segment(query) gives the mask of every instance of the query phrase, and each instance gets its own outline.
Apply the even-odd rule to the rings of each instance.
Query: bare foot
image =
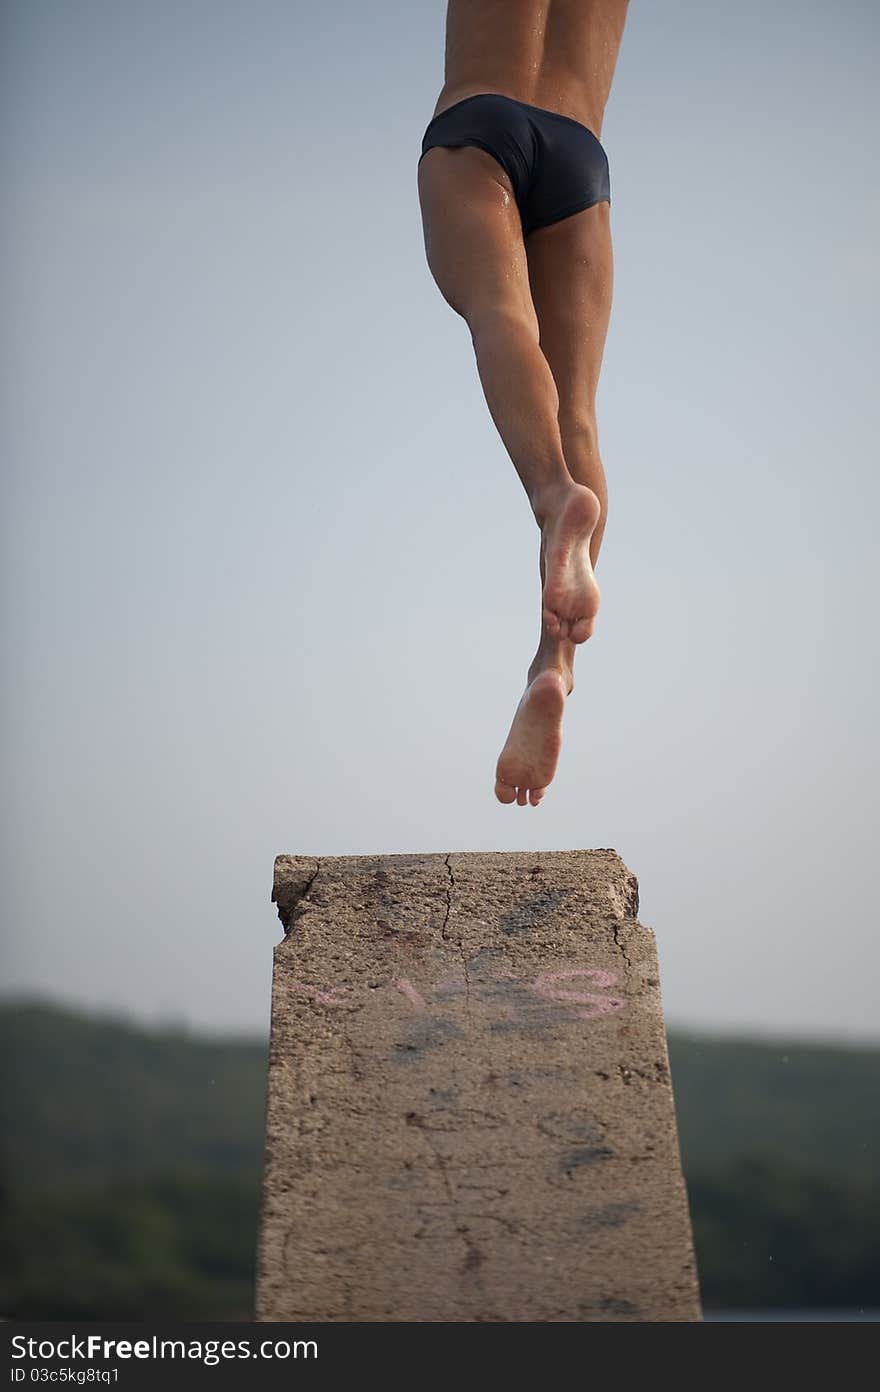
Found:
[[[536,675],[528,685],[519,703],[504,747],[496,766],[495,794],[499,802],[538,805],[555,773],[562,742],[562,716],[569,685],[563,672],[555,668],[547,668]]]
[[[600,592],[591,565],[589,543],[601,513],[601,505],[595,493],[586,486],[574,483],[562,495],[561,505],[549,512],[543,523],[541,547],[546,575],[543,591],[543,618],[546,630],[552,637],[580,643],[591,637],[600,600]]]

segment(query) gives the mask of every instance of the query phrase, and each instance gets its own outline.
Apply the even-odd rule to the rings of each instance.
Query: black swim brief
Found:
[[[475,146],[487,152],[502,166],[510,178],[522,221],[523,235],[602,202],[611,202],[608,160],[601,143],[589,128],[572,118],[498,94],[486,93],[467,97],[444,110],[431,120],[423,137],[421,158],[434,146]]]

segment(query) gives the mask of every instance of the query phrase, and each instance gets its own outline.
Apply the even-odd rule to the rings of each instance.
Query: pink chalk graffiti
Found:
[[[409,980],[410,979],[400,979],[393,983],[397,989],[405,996],[416,1009],[422,1010],[426,1009],[426,1002]]]
[[[560,983],[578,978],[587,978],[598,987],[609,987],[617,981],[617,974],[602,969],[585,967],[581,968],[571,968],[544,973],[536,979],[531,988],[536,994],[547,1000],[588,1006],[587,1010],[577,1012],[577,1018],[587,1020],[608,1015],[622,1008],[625,1002],[622,998],[600,995],[590,992],[582,992],[560,989]]]
[[[566,983],[582,979],[601,989],[613,986],[618,979],[616,973],[593,967],[573,967],[542,973],[527,988],[546,1001],[581,1007],[573,1016],[569,1014],[568,1019],[592,1020],[609,1015],[625,1006],[625,999],[595,992],[566,989]],[[316,1003],[333,1007],[344,1007],[352,1002],[351,988],[346,986],[325,989],[309,983],[293,981],[290,988]],[[429,1008],[424,997],[408,978],[400,978],[391,983],[418,1012]],[[466,978],[457,972],[434,984],[433,991],[448,996],[467,991]],[[510,973],[503,970],[492,979],[508,981],[512,979]]]
[[[340,997],[339,992],[346,992],[348,988],[331,988],[328,992],[313,985],[295,981],[291,983],[292,989],[321,1004],[332,1006],[341,1006],[349,1003],[345,996]]]

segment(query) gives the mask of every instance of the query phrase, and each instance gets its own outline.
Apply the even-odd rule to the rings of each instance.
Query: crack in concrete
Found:
[[[465,987],[465,1011],[468,1019],[472,1024],[471,1007],[471,985],[467,959],[461,934],[456,942],[461,960]],[[455,888],[455,880],[451,865],[451,852],[446,857],[444,862],[449,876],[449,884],[446,891],[447,905],[446,914],[441,932],[444,941],[449,941],[451,935],[446,931],[451,913],[452,903],[452,893]]]
[[[440,1177],[456,1232],[462,1240],[465,1251],[465,1272],[472,1272],[485,1261],[484,1255],[470,1237],[468,1228],[457,1221],[458,1203],[448,1173],[445,1160],[439,1148],[434,1143],[422,1117],[417,1113],[411,1112],[406,1115],[406,1121],[420,1133],[434,1160],[436,1169]]]
[[[452,891],[455,887],[455,883],[453,873],[450,864],[451,852],[446,857],[444,862],[449,876],[449,884],[446,890],[446,911],[443,924],[441,930],[441,936],[444,941],[448,941],[449,935],[446,931],[451,913],[452,899]]]
[[[450,1206],[454,1209],[456,1202],[454,1194],[449,1178],[444,1158],[438,1147],[434,1143],[430,1136],[430,1130],[425,1126],[423,1118],[419,1114],[412,1112],[407,1115],[406,1121],[419,1132],[432,1155]]]
[[[613,931],[614,941],[616,946],[620,952],[626,964],[627,968],[631,970],[633,965],[624,945],[620,940],[620,929],[619,925],[615,923],[613,927]]]
[[[354,1047],[347,1018],[347,1012],[339,1012],[343,1014],[341,1024],[348,1055],[348,1062],[352,1077],[358,1082],[362,1081],[363,1074],[360,1068],[360,1056]]]
[[[523,1222],[511,1220],[502,1215],[487,1212],[479,1215],[480,1220],[496,1222],[503,1227],[509,1235],[516,1237],[526,1234],[540,1240],[546,1235],[542,1232]]]

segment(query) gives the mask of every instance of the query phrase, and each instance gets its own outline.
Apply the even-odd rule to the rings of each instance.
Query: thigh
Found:
[[[595,413],[595,399],[610,316],[613,284],[613,264],[609,204],[604,202],[530,233],[525,240],[532,297],[539,323],[541,346],[553,373],[560,399],[559,419],[575,426],[592,421]]]
[[[527,317],[537,337],[537,321],[532,300],[521,221],[510,180],[502,166],[488,153],[474,146],[430,148],[418,165],[418,186],[428,267],[446,301],[473,326],[481,317],[506,311]]]

